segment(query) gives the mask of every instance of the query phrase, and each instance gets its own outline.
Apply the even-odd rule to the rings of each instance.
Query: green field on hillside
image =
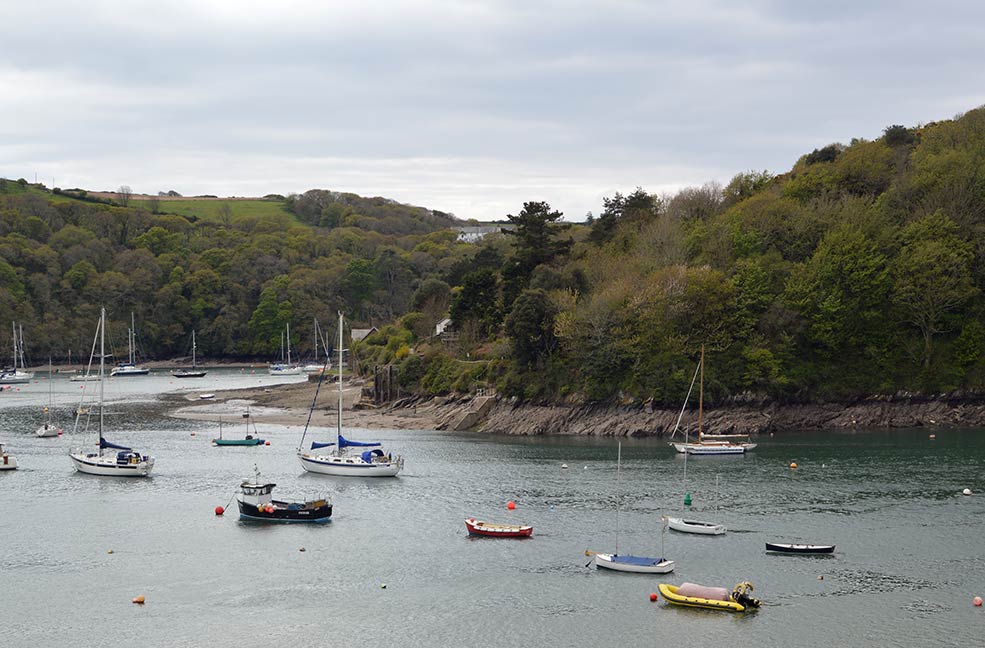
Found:
[[[179,200],[161,200],[159,204],[159,211],[163,213],[172,213],[208,221],[221,221],[225,216],[223,206],[228,205],[228,213],[232,223],[242,219],[275,220],[288,219],[288,222],[296,222],[295,216],[286,210],[283,202],[279,201],[259,199],[253,200],[195,200],[191,199]],[[150,210],[149,201],[135,199],[130,201],[132,206]]]

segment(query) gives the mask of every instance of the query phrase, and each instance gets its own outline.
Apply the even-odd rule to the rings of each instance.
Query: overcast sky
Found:
[[[517,212],[526,200],[546,200],[572,221],[600,211],[602,197],[641,187],[657,193],[729,177],[742,170],[786,171],[801,154],[831,142],[876,137],[890,124],[914,125],[952,116],[985,103],[985,3],[884,1],[634,1],[266,0],[0,1],[0,176],[103,191],[127,184],[135,191],[252,196],[320,188],[378,195],[486,221]]]

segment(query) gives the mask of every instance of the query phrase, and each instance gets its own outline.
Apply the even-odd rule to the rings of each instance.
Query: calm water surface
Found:
[[[553,646],[731,645],[790,646],[981,645],[985,609],[971,607],[972,596],[985,594],[985,430],[920,431],[805,433],[766,439],[747,457],[689,458],[687,487],[694,495],[693,515],[728,525],[725,537],[660,534],[659,514],[681,510],[683,460],[662,442],[624,440],[621,488],[617,488],[615,440],[517,439],[425,431],[351,430],[352,438],[381,440],[407,458],[405,470],[398,479],[365,480],[308,475],[293,457],[301,428],[259,425],[270,447],[214,449],[215,424],[169,419],[152,394],[175,389],[199,392],[275,381],[257,373],[213,372],[195,385],[159,376],[108,385],[107,437],[153,454],[158,461],[151,479],[119,480],[74,474],[67,452],[86,437],[38,439],[33,434],[49,396],[46,379],[0,395],[0,438],[20,462],[21,470],[0,474],[0,587],[5,646],[308,646],[457,646],[472,642]],[[281,496],[332,495],[336,512],[328,526],[260,526],[238,522],[234,511],[216,518],[213,507],[227,504],[241,478],[249,476],[255,463]],[[660,581],[678,584],[683,580],[730,587],[741,580],[752,580],[765,607],[748,616],[675,608],[647,600]],[[662,577],[597,572],[586,565],[585,549],[658,556],[662,540],[666,556],[678,562],[676,572]],[[518,541],[467,538],[463,521],[468,516],[535,526],[535,537]],[[834,557],[771,556],[763,552],[765,540],[837,543]],[[55,378],[56,413],[68,433],[80,385]],[[138,593],[147,596],[143,608],[129,603]],[[621,489],[620,535],[614,532]],[[980,494],[962,498],[965,486]]]

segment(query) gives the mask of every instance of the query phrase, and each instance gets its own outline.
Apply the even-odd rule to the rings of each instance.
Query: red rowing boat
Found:
[[[470,535],[477,535],[491,537],[500,537],[511,538],[528,537],[532,535],[533,527],[528,525],[508,525],[475,520],[473,517],[465,520],[466,527]]]

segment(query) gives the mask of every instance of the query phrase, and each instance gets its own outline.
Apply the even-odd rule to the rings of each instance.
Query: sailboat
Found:
[[[14,470],[18,467],[16,459],[14,456],[7,453],[2,443],[0,443],[0,470]]]
[[[343,389],[342,371],[343,337],[343,316],[339,312],[339,353],[337,441],[328,443],[311,442],[310,452],[302,450],[321,384],[321,380],[316,390],[305,427],[297,450],[299,459],[304,470],[315,473],[341,476],[386,477],[396,476],[403,467],[403,458],[384,452],[378,442],[357,442],[346,439],[342,433]],[[336,446],[326,454],[316,454],[314,450]],[[367,448],[361,451],[351,451],[350,448]]]
[[[131,312],[131,327],[128,331],[128,362],[120,363],[110,371],[110,376],[117,377],[147,375],[150,370],[136,365],[136,345],[135,316]]]
[[[243,416],[246,421],[246,433],[244,439],[235,439],[223,438],[222,433],[222,419],[219,420],[219,438],[211,440],[214,446],[255,446],[264,444],[265,440],[259,437],[254,422],[253,434],[250,433],[250,428],[251,416],[248,410]]]
[[[172,376],[178,378],[191,378],[204,377],[207,372],[196,368],[196,343],[195,332],[193,329],[192,334],[192,365],[190,369],[179,369],[172,372]]]
[[[618,446],[617,457],[617,475],[618,491],[616,511],[616,540],[615,553],[610,554],[594,552],[594,563],[596,567],[617,571],[639,573],[668,573],[674,570],[675,563],[662,557],[656,558],[619,554],[619,536],[620,532],[619,515],[622,496],[621,485],[621,441]]]
[[[700,375],[699,390],[698,426],[697,443],[687,443],[687,430],[685,426],[685,441],[682,443],[671,441],[670,445],[678,452],[694,455],[702,455],[743,454],[747,451],[755,448],[758,444],[750,442],[748,435],[709,435],[703,434],[703,384],[704,346],[702,344],[698,369]],[[677,428],[675,427],[672,437],[676,434]]]
[[[330,351],[325,344],[326,358],[324,362],[318,363],[319,357],[318,350],[319,346],[320,330],[317,318],[314,318],[313,346],[313,357],[312,361],[304,365],[301,369],[308,374],[319,374],[326,369],[330,369]]]
[[[92,359],[95,354],[95,346],[97,341],[95,338],[90,352],[89,364],[83,364],[82,367],[81,372],[75,374],[70,377],[70,381],[74,382],[95,381],[99,380],[101,378],[92,372]]]
[[[675,531],[703,535],[720,535],[726,533],[726,528],[719,524],[685,517],[668,516],[666,520],[669,527]],[[701,374],[701,386],[699,390],[699,431],[701,427],[703,396],[703,366],[704,348],[702,344],[701,353],[701,360],[697,367],[672,435],[676,432],[695,381]],[[685,427],[683,478],[685,492],[683,506],[691,505],[691,497],[687,490],[687,459],[690,452],[685,451],[689,446],[687,436],[687,428]]]
[[[45,422],[35,432],[36,436],[44,438],[51,437],[56,437],[62,434],[62,430],[52,422],[51,410],[53,406],[52,385],[52,370],[51,359],[49,356],[49,369],[48,373],[49,395],[49,402],[48,406],[44,408]]]
[[[302,371],[301,367],[296,365],[292,364],[291,360],[290,339],[290,326],[288,322],[286,326],[286,361],[285,363],[284,342],[284,337],[282,334],[281,343],[281,362],[270,365],[268,369],[268,374],[277,376],[284,375],[300,375]]]
[[[21,325],[18,333],[18,325],[12,321],[13,353],[13,362],[11,367],[6,369],[0,369],[0,384],[18,384],[29,383],[34,377],[34,373],[26,371],[24,354],[23,331],[23,326]]]
[[[105,347],[105,308],[102,308],[99,325],[97,331],[100,349],[98,412],[98,435],[97,452],[87,452],[82,449],[73,449],[70,456],[77,471],[88,474],[103,476],[145,477],[149,475],[154,465],[154,457],[141,454],[128,447],[109,442],[103,437],[104,427]],[[89,410],[85,409],[76,421],[76,429],[78,429],[82,416],[86,416],[86,428],[89,422]],[[104,450],[116,450],[116,453],[104,453]]]

